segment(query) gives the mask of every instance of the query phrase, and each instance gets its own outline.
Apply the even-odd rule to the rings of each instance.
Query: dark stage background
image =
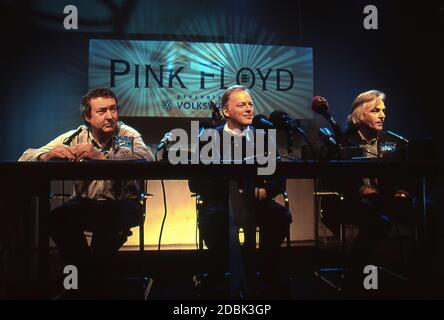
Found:
[[[56,136],[82,124],[79,109],[81,97],[88,91],[89,42],[91,38],[116,39],[163,40],[297,46],[313,48],[314,95],[321,95],[329,100],[332,115],[343,128],[353,100],[358,93],[376,88],[386,93],[387,118],[385,127],[411,140],[434,137],[442,149],[444,137],[440,116],[443,106],[444,0],[413,2],[394,0],[357,0],[331,1],[227,0],[221,1],[199,0],[26,0],[20,1],[0,0],[1,75],[0,80],[0,161],[17,160],[26,148],[42,146]],[[396,288],[394,298],[405,297],[426,298],[433,295],[432,286],[442,298],[444,255],[444,219],[442,178],[437,175],[428,181],[426,203],[429,217],[425,224],[427,238],[421,247],[406,252],[407,269],[418,282],[409,283],[409,290]],[[295,275],[293,298],[311,298],[305,289],[311,286],[313,298],[323,298],[314,285],[303,285],[312,280],[317,254],[313,248],[305,245],[314,239],[313,180],[293,180],[287,184],[293,218],[291,238],[303,244],[294,251],[284,252],[288,264],[283,271]],[[154,264],[148,254],[141,263],[131,263],[131,252],[124,252],[119,266],[132,268],[129,273],[150,270],[161,285],[154,290],[154,299],[190,298],[189,294],[181,295],[179,281],[189,281],[200,263],[190,253],[183,251],[177,256],[165,254]],[[191,198],[186,182],[167,181],[169,215],[162,244],[187,244],[195,247],[195,199]],[[166,131],[179,127],[188,128],[191,118],[144,118],[122,119],[141,132],[146,143],[155,146]],[[25,273],[31,269],[26,256],[28,251],[10,250],[18,256],[12,256],[12,270],[0,271],[12,285],[12,291],[1,291],[8,286],[0,284],[0,297],[14,297],[30,290]],[[150,182],[150,192],[154,194],[145,227],[146,233],[145,244],[156,245],[158,240],[157,230],[164,216],[160,182]],[[63,28],[63,8],[69,4],[77,6],[79,13],[79,29],[70,31]],[[378,30],[364,30],[364,7],[370,4],[378,8]],[[313,142],[317,141],[318,128],[328,123],[315,114],[313,120],[303,120],[302,124]],[[12,249],[19,248],[20,231],[27,244],[29,229],[0,232]],[[13,210],[0,210],[19,224],[27,226]],[[394,241],[387,253],[397,252],[399,245]],[[137,232],[128,243],[138,245]],[[331,256],[324,255],[321,262],[331,262]],[[16,201],[18,207],[26,205],[25,201]],[[280,109],[278,102],[269,109]],[[185,240],[176,240],[184,234],[188,235]],[[8,189],[12,183],[4,181]]]
[[[41,146],[57,135],[80,124],[79,106],[81,97],[88,89],[88,39],[93,38],[202,41],[302,46],[313,48],[314,95],[323,95],[329,100],[332,114],[343,127],[352,101],[357,94],[368,89],[379,89],[387,94],[387,116],[386,127],[410,139],[432,136],[439,138],[443,137],[438,115],[442,106],[443,38],[444,1],[424,1],[419,4],[413,4],[402,1],[304,1],[222,1],[218,2],[189,0],[185,1],[103,1],[86,1],[1,1],[1,26],[2,42],[1,93],[0,160],[16,160],[26,148]],[[177,127],[188,127],[189,119],[171,119],[143,118],[127,120],[142,132],[147,143],[156,144],[167,130]],[[68,31],[63,28],[63,7],[68,4],[75,4],[79,11],[79,30]],[[368,4],[376,5],[379,15],[379,30],[365,30],[363,26],[363,8]],[[314,140],[318,127],[326,123],[315,115],[314,121],[302,121]]]

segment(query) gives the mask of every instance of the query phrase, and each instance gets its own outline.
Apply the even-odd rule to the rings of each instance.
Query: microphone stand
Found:
[[[293,150],[294,140],[295,131],[291,129],[290,130],[286,130],[287,134],[287,151],[289,155],[291,155]],[[309,148],[314,160],[319,162],[319,160],[315,152],[312,144],[308,137],[302,129],[298,128],[297,127],[297,132],[302,135]]]

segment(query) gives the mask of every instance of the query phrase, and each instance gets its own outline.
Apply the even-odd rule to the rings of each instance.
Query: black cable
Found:
[[[316,223],[315,229],[316,227],[315,234],[315,247],[318,248],[318,228],[319,222],[318,224],[319,218],[319,208],[317,196],[318,188],[317,189],[318,180],[316,176],[315,176],[313,180],[314,182],[314,190],[313,190],[315,197],[314,195],[315,202],[314,207],[315,205],[316,221],[315,225]],[[301,129],[302,130],[297,130],[304,138],[312,154],[314,162],[316,163],[320,162],[320,160],[314,150],[313,146],[305,132]],[[292,133],[287,133],[290,134]]]
[[[318,238],[319,218],[319,213],[320,215],[319,209],[318,198],[317,200],[318,187],[317,189],[318,180],[316,176],[315,175],[313,180],[314,182],[315,205],[316,219],[315,241],[315,247],[317,248],[319,247],[318,242]],[[298,131],[304,138],[309,148],[311,153],[312,153],[313,159],[315,163],[319,163],[321,161],[320,160],[315,152],[312,144],[308,137],[303,130],[298,130]]]
[[[199,250],[198,235],[198,223],[199,225],[198,218],[198,214],[196,214],[196,218],[195,233],[195,238],[196,250]]]
[[[160,251],[161,241],[164,225],[167,215],[167,208],[166,195],[164,183],[164,182],[163,178],[161,181],[163,197],[164,205],[164,215],[161,226],[159,237],[158,247],[158,251]]]
[[[158,245],[158,250],[160,253],[161,241],[163,232],[164,224],[165,223],[168,211],[167,210],[167,205],[165,188],[164,184],[164,180],[162,178],[161,182],[163,198],[164,206],[164,214],[160,230]],[[155,161],[158,162],[158,154],[160,150],[157,150],[155,154]]]
[[[317,196],[317,185],[318,181],[316,175],[313,180],[314,182],[314,191],[313,189],[314,195],[315,203],[316,221],[315,225],[316,223],[315,229],[316,227],[315,234],[315,247],[318,248],[318,230],[319,208]],[[297,130],[297,132],[301,134],[306,142],[308,146],[313,157],[313,159],[315,163],[320,162],[314,150],[313,146],[305,132],[301,129]],[[293,133],[287,131],[287,133],[289,136]]]
[[[199,213],[200,197],[196,192],[195,196],[196,208],[196,217],[195,234],[195,238],[196,250],[198,250],[200,249],[199,244],[200,246],[199,231]]]
[[[315,223],[315,248],[318,248],[318,239],[319,217],[319,207],[317,195],[318,193],[318,180],[316,176],[314,176],[313,180],[314,184],[314,188],[313,190],[315,197],[314,195],[315,205],[314,203],[316,216]],[[313,157],[314,163],[318,163],[321,161],[320,160],[315,152],[312,144],[305,132],[302,130],[298,130],[298,131],[304,138],[308,146]]]

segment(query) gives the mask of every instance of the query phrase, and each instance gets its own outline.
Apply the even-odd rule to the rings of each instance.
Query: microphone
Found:
[[[305,133],[301,127],[300,121],[295,119],[293,119],[286,113],[282,111],[278,110],[274,111],[270,114],[270,119],[271,121],[277,129],[283,129],[292,132],[296,131],[303,135],[305,135]]]
[[[275,128],[273,123],[264,115],[262,114],[258,114],[254,116],[252,122],[253,127],[257,129],[271,129]]]
[[[337,147],[337,143],[333,134],[329,129],[324,127],[319,129],[319,138],[328,146],[332,146]]]
[[[158,152],[167,146],[172,140],[173,136],[171,132],[167,132],[161,140],[156,149],[156,152]]]
[[[302,128],[301,129],[301,124],[299,120],[291,118],[288,114],[284,112],[279,110],[274,110],[270,115],[270,119],[271,121],[277,129],[282,129],[286,130],[288,135],[287,148],[288,153],[291,154],[293,149],[293,136],[294,132],[299,132],[305,140],[315,160],[317,156],[313,148],[312,144]]]
[[[315,96],[314,98],[313,96],[311,107],[314,112],[321,115],[325,118],[332,128],[336,136],[340,136],[342,135],[342,131],[341,129],[335,120],[331,115],[329,112],[329,108],[328,101],[324,98],[320,96]]]
[[[320,96],[314,96],[312,99],[312,106],[311,104],[312,109],[315,113],[322,114],[326,112],[328,113],[329,105],[328,106],[328,101],[324,98]]]
[[[212,120],[215,121],[222,121],[223,119],[223,115],[221,111],[217,106],[211,99],[210,102],[210,107],[212,111]]]
[[[73,134],[66,138],[65,139],[63,142],[64,145],[69,146],[73,139],[82,132],[83,128],[83,126],[80,126]]]
[[[408,144],[410,142],[407,139],[397,134],[390,131],[386,131],[387,134],[392,137],[403,142]]]

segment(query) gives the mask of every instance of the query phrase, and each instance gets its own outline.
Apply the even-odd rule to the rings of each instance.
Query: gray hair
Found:
[[[251,95],[248,89],[241,85],[233,85],[226,89],[223,94],[221,100],[220,108],[222,109],[225,108],[228,103],[230,97],[233,92],[240,91],[244,91]]]
[[[380,100],[384,101],[386,96],[383,92],[376,90],[370,90],[359,94],[354,101],[352,105],[351,113],[348,115],[347,120],[348,127],[350,128],[358,126],[362,123],[362,116],[366,106],[374,101],[375,107]]]

